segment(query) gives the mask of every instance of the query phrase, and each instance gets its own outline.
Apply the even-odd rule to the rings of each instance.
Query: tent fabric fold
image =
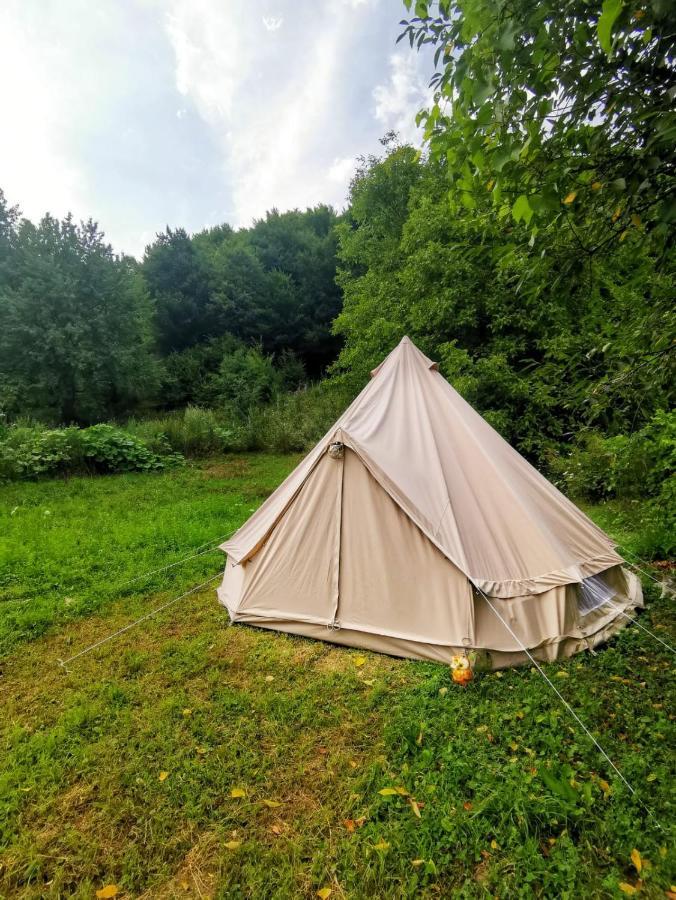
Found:
[[[578,620],[573,587],[587,578],[622,565],[611,539],[512,448],[449,384],[430,360],[406,337],[373,372],[370,382],[316,446],[222,549],[229,555],[221,598],[235,620],[296,621],[319,626],[333,623],[345,631],[378,634],[378,641],[407,641],[416,646],[473,647],[503,655],[516,653],[498,622],[496,634],[483,642],[475,629],[485,613],[471,586],[520,610],[525,646],[536,647],[552,640],[563,653],[587,637],[570,625]],[[625,580],[621,602],[641,605],[640,588]],[[325,452],[336,441],[347,448],[339,460]],[[608,625],[620,625],[619,613]]]

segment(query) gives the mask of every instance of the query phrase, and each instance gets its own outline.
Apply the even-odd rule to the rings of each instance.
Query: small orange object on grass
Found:
[[[473,678],[473,673],[470,661],[466,656],[452,656],[450,664],[453,682],[458,684],[465,685],[469,683]]]

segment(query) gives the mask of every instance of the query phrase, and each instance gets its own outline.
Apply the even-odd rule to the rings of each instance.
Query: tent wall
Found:
[[[255,556],[237,568],[244,569],[237,614],[248,612],[282,618],[290,617],[325,624],[333,621],[337,609],[340,524],[340,500],[342,477],[342,464],[325,454],[319,461],[264,545]]]
[[[297,620],[326,626],[337,620],[341,627],[403,640],[469,646],[473,639],[472,597],[469,582],[417,528],[369,474],[357,456],[346,448],[342,460],[324,455],[260,550],[250,560],[235,566],[230,560],[219,596],[238,622],[246,619]]]
[[[340,577],[340,597],[338,615],[341,628],[374,632],[399,639],[453,646],[471,645],[473,638],[473,605],[469,581],[420,531],[370,474],[354,452],[345,448],[344,469]]]

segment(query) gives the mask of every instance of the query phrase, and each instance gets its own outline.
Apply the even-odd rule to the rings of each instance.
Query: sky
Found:
[[[243,228],[273,207],[283,210],[328,203],[343,209],[357,156],[381,151],[379,138],[392,129],[404,140],[420,144],[414,116],[428,95],[429,66],[405,43],[395,44],[404,8],[400,0],[2,0],[0,7],[0,190],[30,218],[37,221],[46,211],[60,218],[70,210],[77,219],[97,219],[115,250],[141,257],[145,246],[167,225],[195,231],[224,222]]]

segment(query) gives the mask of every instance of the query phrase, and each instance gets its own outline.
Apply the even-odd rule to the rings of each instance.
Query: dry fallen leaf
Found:
[[[568,672],[563,670],[559,670],[556,674],[557,677],[562,678],[566,678],[570,677]]]
[[[500,849],[499,848],[499,846],[496,840],[493,839],[491,842],[491,849],[496,850]]]
[[[180,881],[180,886],[183,890],[187,891],[189,889],[189,885],[188,881],[184,880]]]
[[[225,843],[225,847],[230,850],[238,850],[241,846],[241,841],[237,840],[232,840]]]
[[[356,656],[354,659],[355,666],[360,667],[364,665],[367,661],[367,658],[364,656]]]
[[[350,760],[349,763],[350,767],[354,769],[355,769],[358,767],[358,763],[356,761],[352,760]]]
[[[638,849],[634,848],[631,852],[630,857],[633,864],[639,874],[641,873],[642,867],[642,860],[641,855]]]
[[[417,802],[412,798],[408,798],[408,802],[410,803],[412,810],[414,814],[417,818],[421,818],[420,808]]]
[[[96,891],[96,897],[100,900],[108,900],[108,898],[112,898],[116,897],[119,892],[119,887],[115,884],[109,884],[100,889]]]
[[[169,772],[165,771],[161,771],[159,774],[159,778],[160,782],[162,782],[166,780],[169,776]]]
[[[576,199],[577,193],[576,191],[572,191],[564,198],[563,203],[568,205],[570,204]]]
[[[592,190],[596,191],[600,190],[603,186],[601,182],[597,181],[596,181],[591,184]]]
[[[471,811],[473,806],[472,802],[466,800],[463,804],[463,808],[467,811]]]
[[[624,882],[620,882],[618,886],[620,890],[624,893],[628,895],[632,895],[637,893],[637,889],[632,885],[628,883]]]
[[[263,799],[262,802],[269,808],[277,808],[281,806],[281,802],[267,799]]]
[[[418,867],[424,864],[425,860],[423,859],[415,859],[411,861],[411,865],[415,867]]]
[[[385,788],[381,789],[377,792],[383,796],[392,796],[398,794],[398,789],[390,787]]]
[[[348,832],[353,833],[355,830],[355,823],[353,819],[344,819],[343,824],[348,831]]]
[[[265,677],[265,681],[269,683],[275,681],[274,676],[270,675],[268,675]]]
[[[374,845],[374,849],[384,851],[390,848],[390,843],[383,840],[380,840],[379,842]]]
[[[599,779],[599,784],[603,792],[607,795],[611,793],[611,787],[607,781],[603,779]]]
[[[182,711],[182,716],[187,717],[191,715],[193,711],[191,708],[184,708]]]
[[[273,834],[277,835],[281,835],[282,833],[282,829],[280,825],[274,824],[276,825],[272,825],[270,829]]]
[[[332,888],[326,886],[316,891],[316,896],[320,898],[322,900],[327,900],[330,896],[332,892]]]
[[[244,789],[240,787],[236,787],[231,789],[230,796],[232,798],[243,798],[247,795]]]

